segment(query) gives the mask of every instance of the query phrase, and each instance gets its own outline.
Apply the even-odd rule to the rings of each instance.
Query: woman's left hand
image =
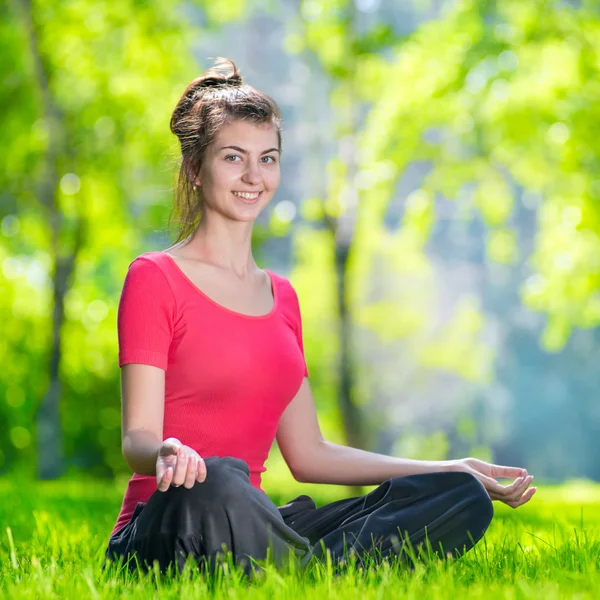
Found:
[[[492,501],[500,501],[514,508],[521,506],[530,500],[536,491],[535,487],[528,488],[533,479],[533,475],[528,475],[527,470],[522,468],[497,465],[473,458],[460,459],[448,461],[450,470],[468,472],[481,481]],[[517,478],[510,484],[505,486],[497,482],[495,478]]]

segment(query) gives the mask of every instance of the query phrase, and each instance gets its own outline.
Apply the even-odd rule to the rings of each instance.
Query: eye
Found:
[[[274,156],[264,156],[266,157],[262,157],[261,160],[264,159],[271,159],[271,163],[269,164],[272,164],[276,162],[276,160]],[[265,163],[268,164],[270,163]]]
[[[237,162],[233,160],[229,160],[229,159],[234,158],[240,158],[239,155],[229,155],[225,157],[225,161],[226,160],[230,162]]]

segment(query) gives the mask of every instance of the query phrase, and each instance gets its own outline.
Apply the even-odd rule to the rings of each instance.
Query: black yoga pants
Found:
[[[367,555],[370,562],[396,556],[409,564],[423,543],[440,557],[459,556],[471,548],[483,535],[493,516],[492,503],[481,482],[471,475],[463,472],[438,472],[390,478],[366,495],[339,500],[317,508],[312,498],[306,495],[299,496],[278,508],[267,495],[250,484],[248,464],[241,459],[230,457],[206,457],[207,476],[204,482],[195,484],[191,489],[171,486],[166,492],[156,490],[145,503],[139,501],[130,521],[110,537],[103,567],[109,559],[118,562],[121,556],[130,568],[136,564],[145,570],[157,560],[162,573],[173,562],[180,572],[191,554],[196,564],[213,571],[226,552],[230,552],[234,562],[249,575],[256,570],[256,561],[271,557],[279,567],[294,558],[302,568],[313,558],[322,558],[329,552],[334,565],[343,565],[353,553],[359,566]]]

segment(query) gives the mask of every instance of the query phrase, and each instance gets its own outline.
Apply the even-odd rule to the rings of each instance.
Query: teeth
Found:
[[[246,199],[255,199],[259,196],[259,192],[251,193],[239,192],[235,192],[234,190],[233,194],[239,197]]]

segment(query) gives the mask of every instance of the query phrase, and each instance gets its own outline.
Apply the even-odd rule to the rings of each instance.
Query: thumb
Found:
[[[160,452],[161,455],[173,455],[177,454],[178,450],[182,445],[178,439],[174,438],[168,438],[162,442]]]

